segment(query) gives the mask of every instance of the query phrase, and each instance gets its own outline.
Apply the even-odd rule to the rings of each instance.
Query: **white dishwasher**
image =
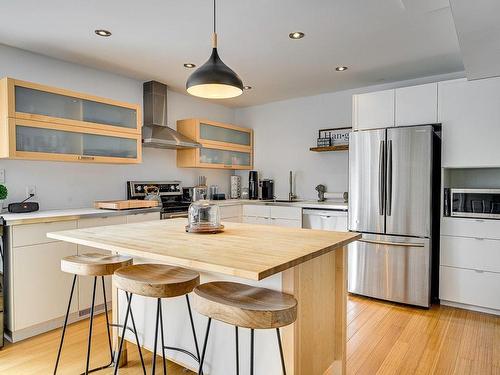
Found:
[[[347,226],[347,220],[348,212],[345,210],[337,210],[331,209],[327,210],[323,209],[304,209],[303,212],[302,223],[302,227],[308,229],[314,229],[332,231],[348,231]]]

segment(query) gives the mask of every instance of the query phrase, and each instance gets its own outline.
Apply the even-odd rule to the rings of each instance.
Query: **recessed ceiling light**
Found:
[[[252,86],[247,86],[249,85],[245,86],[242,88],[245,90],[251,90],[252,88]]]
[[[185,63],[182,65],[186,68],[195,68],[196,66],[195,64],[191,63]]]
[[[289,34],[289,38],[296,40],[298,39],[302,39],[305,35],[303,32],[295,31],[297,32],[293,32]]]
[[[339,66],[334,69],[339,72],[340,72],[344,71],[348,69],[348,67],[344,66]]]
[[[113,34],[109,31],[104,29],[97,29],[96,31],[95,29],[95,34],[99,35],[97,36],[108,37],[112,35]]]

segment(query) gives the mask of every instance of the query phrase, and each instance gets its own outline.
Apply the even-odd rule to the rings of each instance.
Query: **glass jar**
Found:
[[[218,205],[210,203],[210,201],[206,200],[201,200],[194,202],[189,206],[188,215],[188,224],[187,231],[204,231],[217,230],[221,228],[220,219],[220,210]]]

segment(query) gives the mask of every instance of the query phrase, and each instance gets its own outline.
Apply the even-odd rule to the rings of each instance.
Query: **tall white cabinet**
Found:
[[[467,167],[500,167],[500,78],[487,79],[471,81],[465,79],[441,82],[439,84],[439,113],[438,118],[443,127],[442,166],[446,168]]]

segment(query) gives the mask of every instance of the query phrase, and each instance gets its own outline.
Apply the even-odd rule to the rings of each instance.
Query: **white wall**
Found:
[[[348,152],[330,152],[318,153],[309,151],[310,147],[315,146],[319,129],[351,126],[352,112],[352,94],[420,84],[463,77],[464,73],[450,74],[350,90],[299,98],[256,106],[236,109],[235,123],[254,129],[255,155],[254,168],[259,171],[260,178],[271,178],[275,180],[275,195],[280,198],[287,198],[289,189],[288,174],[290,170],[294,170],[294,191],[300,198],[317,199],[315,188],[318,184],[326,184],[328,191],[341,192],[348,190]],[[238,172],[242,177],[243,187],[248,185],[248,172]]]
[[[43,209],[89,207],[95,199],[120,199],[126,197],[125,186],[126,181],[136,179],[180,179],[186,187],[192,185],[199,174],[207,175],[208,184],[218,184],[222,191],[228,191],[230,172],[176,168],[175,150],[144,149],[142,165],[102,165],[36,161],[0,160],[0,168],[6,171],[6,184],[9,190],[8,202],[18,201],[25,198],[25,189],[27,185],[35,185],[37,190],[37,200]],[[10,47],[0,45],[0,77],[6,76],[69,89],[120,100],[142,104],[142,82],[121,76],[58,60]],[[177,119],[193,117],[201,117],[224,122],[234,122],[234,110],[174,92],[169,92],[168,103],[168,117],[170,125],[175,128]]]

